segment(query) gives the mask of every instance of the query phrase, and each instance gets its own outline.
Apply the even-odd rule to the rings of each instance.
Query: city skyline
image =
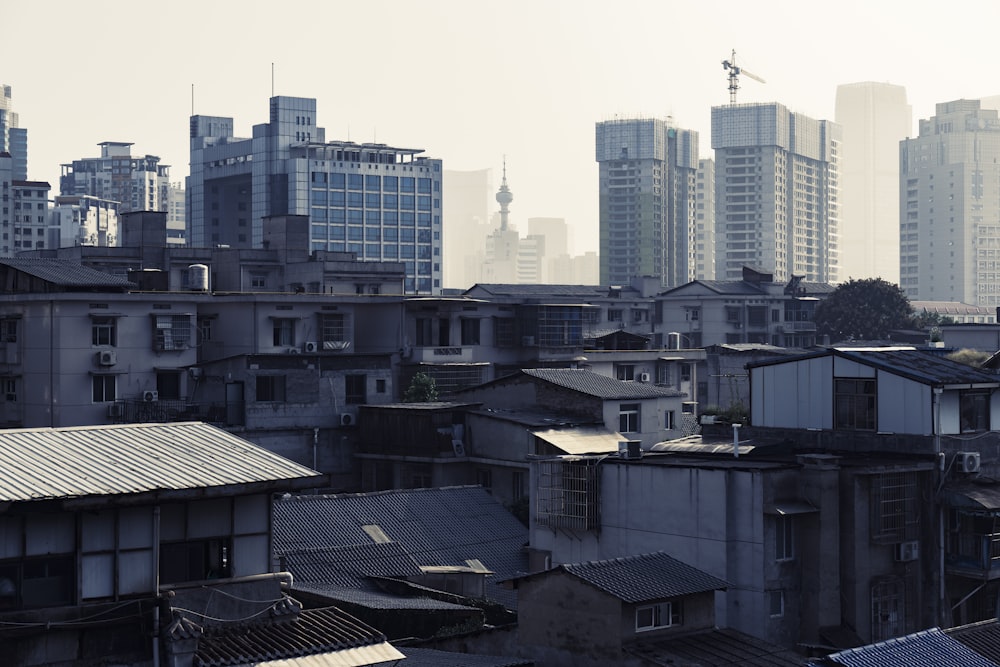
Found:
[[[833,120],[836,86],[852,82],[885,81],[904,87],[913,109],[913,123],[933,115],[936,103],[992,96],[1000,87],[988,79],[992,27],[1000,8],[988,2],[960,2],[953,12],[929,12],[930,3],[844,3],[822,8],[775,0],[751,6],[722,1],[701,6],[629,1],[612,9],[595,2],[511,2],[495,8],[444,0],[414,6],[394,1],[344,5],[288,2],[276,16],[272,6],[257,2],[177,3],[157,14],[135,3],[102,0],[83,6],[58,3],[17,3],[8,10],[9,29],[0,45],[0,80],[13,88],[13,107],[29,134],[28,179],[48,181],[58,195],[59,165],[95,153],[101,141],[130,141],[136,154],[159,156],[176,183],[189,174],[188,129],[191,114],[234,116],[236,136],[246,136],[266,112],[266,100],[273,94],[318,98],[330,139],[414,147],[442,160],[445,170],[501,169],[504,156],[519,193],[511,208],[511,222],[522,225],[531,217],[562,217],[572,230],[572,253],[598,249],[598,170],[593,149],[595,123],[617,117],[672,118],[679,126],[700,132],[701,157],[710,157],[710,107],[729,103],[727,72],[720,63],[735,49],[739,64],[768,82],[741,77],[738,102],[777,102],[819,120]],[[948,48],[947,36],[961,34],[962,49]],[[820,22],[824,34],[838,37],[825,45],[816,39]],[[882,46],[892,34],[907,35],[890,48]]]

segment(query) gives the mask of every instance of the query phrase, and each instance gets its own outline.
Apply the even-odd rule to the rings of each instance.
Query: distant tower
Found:
[[[500,188],[496,195],[496,200],[501,206],[500,212],[501,220],[500,231],[507,231],[508,227],[509,204],[513,201],[513,195],[508,186],[506,178],[506,164],[504,158],[503,169],[503,176]]]
[[[912,135],[912,111],[902,86],[877,82],[861,82],[837,86],[835,120],[843,128],[839,175],[840,185],[839,270],[838,277],[841,281],[879,277],[891,283],[899,282],[899,142]]]

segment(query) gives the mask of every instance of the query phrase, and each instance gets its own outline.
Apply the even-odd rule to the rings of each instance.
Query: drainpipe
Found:
[[[738,423],[732,423],[733,437],[733,452],[734,458],[739,458],[739,429],[742,425]]]
[[[152,639],[153,667],[160,667],[159,635],[160,613],[160,599],[159,588],[160,582],[159,573],[160,551],[159,545],[160,541],[160,505],[155,505],[153,509],[153,561],[154,597]]]
[[[938,512],[939,543],[938,548],[939,568],[939,617],[942,627],[946,627],[947,623],[945,615],[946,608],[945,583],[945,545],[944,512],[939,498],[938,503]],[[943,391],[943,387],[932,387],[932,394],[933,443],[935,456],[940,461],[942,454],[940,427],[941,411],[940,398]],[[939,474],[944,475],[946,471],[942,468]],[[943,486],[943,479],[939,489]]]

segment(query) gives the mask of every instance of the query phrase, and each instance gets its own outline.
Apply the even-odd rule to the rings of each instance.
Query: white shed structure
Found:
[[[753,426],[819,430],[854,430],[927,436],[985,432],[1000,424],[1000,377],[925,351],[897,348],[835,348],[795,357],[748,363],[751,391],[751,422]]]

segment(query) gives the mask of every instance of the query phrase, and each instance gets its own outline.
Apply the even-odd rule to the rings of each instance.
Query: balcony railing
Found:
[[[226,405],[222,403],[189,402],[183,399],[152,400],[134,399],[122,399],[108,405],[108,418],[110,423],[140,423],[198,421],[222,424],[228,423]]]
[[[1000,570],[1000,533],[986,534],[961,533],[952,535],[947,559],[949,566],[965,570],[972,569],[983,571],[993,571]]]

